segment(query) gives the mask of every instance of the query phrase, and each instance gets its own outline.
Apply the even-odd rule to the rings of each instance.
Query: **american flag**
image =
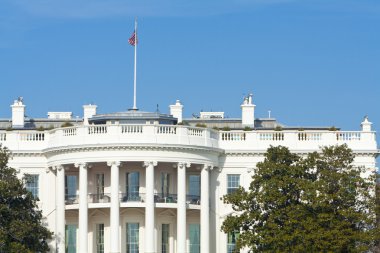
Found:
[[[137,38],[135,30],[131,36],[128,41],[130,45],[135,46],[137,43]]]

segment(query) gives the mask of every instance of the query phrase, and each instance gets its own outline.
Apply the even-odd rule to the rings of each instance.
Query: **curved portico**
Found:
[[[161,236],[160,213],[169,212],[176,218],[171,228],[172,239],[170,247],[179,252],[186,252],[188,247],[187,242],[189,238],[186,220],[188,211],[192,210],[191,215],[195,216],[200,225],[201,243],[202,252],[208,252],[209,218],[209,197],[208,172],[213,166],[217,166],[220,150],[216,149],[205,150],[201,147],[191,146],[184,146],[180,147],[163,145],[161,147],[124,145],[108,147],[104,145],[92,146],[64,147],[63,150],[55,149],[46,150],[48,161],[52,168],[66,168],[56,170],[57,182],[57,194],[65,193],[65,197],[57,195],[57,199],[65,200],[65,205],[57,205],[57,219],[61,221],[60,227],[65,219],[63,208],[75,219],[75,213],[78,212],[78,245],[79,252],[97,252],[93,248],[95,243],[88,239],[95,232],[90,228],[94,226],[89,219],[89,213],[96,212],[101,212],[109,214],[109,226],[106,226],[104,235],[109,237],[109,244],[105,250],[113,253],[120,252],[125,252],[125,240],[126,234],[123,221],[129,212],[139,211],[144,222],[138,226],[144,230],[143,242],[140,239],[140,252],[161,252],[162,242],[157,241]],[[75,196],[68,194],[69,190],[65,176],[74,177],[78,183]],[[138,186],[130,186],[131,175],[138,175]],[[65,230],[64,226],[59,229],[59,241],[64,241]],[[198,184],[199,189],[194,196],[193,187]],[[139,187],[138,192],[130,192],[132,187]]]

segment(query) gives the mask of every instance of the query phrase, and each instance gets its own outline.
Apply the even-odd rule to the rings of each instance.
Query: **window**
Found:
[[[227,234],[227,253],[234,253],[234,252],[236,245],[236,240],[237,240],[239,236],[239,232],[237,231],[233,231],[235,232],[231,232]]]
[[[233,193],[234,192],[239,188],[240,184],[240,175],[236,174],[228,174],[227,177],[227,194]]]
[[[65,178],[65,200],[67,204],[71,204],[75,202],[77,198],[76,194],[77,188],[77,176],[73,175],[66,175]]]
[[[39,175],[33,174],[28,174],[25,176],[26,180],[26,189],[30,192],[31,192],[34,197],[37,198],[39,197]]]
[[[170,179],[170,174],[165,172],[162,172],[161,175],[161,191],[163,199],[164,197],[168,197],[169,195]]]
[[[188,196],[189,194],[187,201],[188,201],[192,204],[199,204],[200,198],[200,176],[198,175],[189,175],[189,187]]]
[[[128,253],[139,253],[139,223],[127,223],[126,230],[127,228],[126,235],[127,236],[126,238],[127,246],[126,244],[127,252]]]
[[[95,199],[98,203],[102,198],[103,200],[104,194],[104,174],[96,174],[96,197]]]
[[[104,253],[104,224],[96,224],[96,252],[99,253]]]
[[[140,200],[139,193],[139,172],[132,172],[126,174],[126,200],[132,201],[136,201]]]
[[[76,234],[77,226],[72,224],[68,224],[70,225],[66,225],[65,230],[66,228],[65,245],[65,252],[68,253],[76,253]]]
[[[169,253],[169,233],[170,229],[169,224],[162,224],[162,248],[161,252],[164,253]]]
[[[189,245],[190,251],[188,252],[193,253],[199,253],[200,251],[200,225],[198,224],[189,224],[189,239],[190,243]]]

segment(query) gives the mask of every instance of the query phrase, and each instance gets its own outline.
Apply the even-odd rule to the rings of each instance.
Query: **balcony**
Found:
[[[120,193],[119,196],[120,203],[145,203],[146,199],[145,197],[145,193]],[[158,203],[177,204],[177,194],[168,194],[156,193],[154,196],[154,202]],[[110,203],[111,199],[110,194],[106,193],[102,194],[94,194],[90,193],[87,200],[89,204],[104,203]],[[79,204],[79,195],[65,195],[65,205],[74,205]],[[200,195],[186,195],[186,203],[193,205],[200,205]]]
[[[322,146],[347,144],[352,150],[376,150],[377,148],[375,132],[347,131],[330,131],[326,130],[312,131],[304,130],[306,131],[288,130],[281,131],[261,130],[256,131],[220,131],[218,141],[219,147],[228,151],[239,150],[266,150],[271,145],[280,145],[289,147],[292,150],[317,150]]]
[[[375,132],[350,131],[334,131],[322,130],[314,131],[308,130],[302,131],[292,130],[274,131],[270,130],[234,131],[216,131],[211,129],[174,125],[94,125],[90,126],[82,126],[66,128],[60,128],[47,131],[0,131],[0,143],[7,147],[12,151],[42,151],[50,149],[58,149],[73,146],[100,145],[104,144],[111,145],[132,145],[136,144],[159,145],[172,145],[195,146],[211,148],[220,148],[228,151],[241,150],[265,150],[271,145],[280,145],[287,146],[293,150],[318,150],[320,146],[325,145],[347,144],[351,148],[355,150],[376,150],[377,148]]]
[[[218,147],[218,134],[213,130],[202,128],[184,126],[162,125],[93,125],[91,126],[83,126],[64,128],[60,128],[47,131],[33,131],[29,130],[21,131],[16,130],[10,131],[0,131],[0,143],[6,146],[13,151],[21,151],[25,150],[32,151],[41,151],[47,149],[57,149],[72,146],[91,145],[112,144],[116,145],[121,144],[147,144],[186,145],[210,147]]]

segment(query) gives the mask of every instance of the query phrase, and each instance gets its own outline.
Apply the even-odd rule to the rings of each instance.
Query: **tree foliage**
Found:
[[[240,235],[237,240],[236,251],[246,246],[253,252],[364,252],[374,246],[375,241],[379,234],[376,226],[375,205],[375,179],[373,173],[365,172],[364,168],[352,166],[354,157],[353,153],[346,145],[338,146],[324,147],[320,153],[314,152],[303,158],[292,153],[285,147],[270,147],[267,151],[263,162],[258,163],[248,191],[242,188],[231,194],[222,197],[225,203],[231,204],[235,213],[228,216],[221,227],[224,232],[240,231]]]
[[[23,180],[18,179],[16,175],[17,173],[15,169],[8,167],[8,161],[10,157],[10,152],[5,148],[0,146],[0,252],[14,253],[25,252],[48,252],[49,248],[47,242],[52,237],[52,233],[45,227],[41,224],[42,220],[42,215],[37,206],[36,200],[31,193],[25,189]]]

